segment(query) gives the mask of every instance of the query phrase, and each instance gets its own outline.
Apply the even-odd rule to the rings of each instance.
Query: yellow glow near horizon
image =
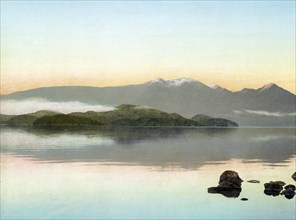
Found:
[[[272,82],[296,95],[295,86],[295,75],[283,74],[279,77],[276,77],[272,74],[267,74],[263,76],[258,73],[257,76],[252,77],[248,76],[223,73],[216,72],[218,73],[198,74],[184,74],[180,75],[176,74],[148,74],[145,76],[137,76],[127,79],[119,75],[111,78],[112,77],[107,78],[106,76],[98,74],[97,76],[93,76],[86,78],[82,76],[70,77],[72,76],[60,78],[60,74],[51,74],[51,76],[46,78],[39,78],[32,74],[29,81],[25,75],[24,77],[12,78],[8,77],[3,73],[1,77],[1,87],[0,94],[9,94],[14,92],[26,90],[43,87],[60,86],[93,86],[98,87],[121,86],[132,84],[140,84],[160,77],[166,79],[173,79],[183,77],[195,79],[207,85],[211,85],[216,84],[229,90],[236,91],[246,88],[252,88],[257,89],[268,83]]]
[[[195,79],[206,84],[217,84],[230,90],[235,91],[245,88],[258,88],[268,83],[273,82],[295,94],[295,2],[214,2],[112,2],[28,2],[1,2],[1,95],[40,87],[59,86],[116,86],[142,83],[158,78],[171,79],[185,77]]]

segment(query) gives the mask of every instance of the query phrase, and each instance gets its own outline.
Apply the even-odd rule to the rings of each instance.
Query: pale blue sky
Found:
[[[47,85],[115,85],[142,82],[158,77],[168,78],[183,77],[190,77],[206,83],[216,83],[233,90],[244,87],[254,87],[273,81],[293,92],[295,88],[295,1],[187,1],[152,1],[148,2],[140,1],[16,1],[1,1],[1,91],[5,93],[21,89],[37,87]]]

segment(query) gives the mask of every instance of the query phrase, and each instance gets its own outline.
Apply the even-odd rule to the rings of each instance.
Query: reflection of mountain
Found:
[[[196,169],[206,163],[213,163],[226,161],[232,159],[241,159],[249,163],[255,160],[263,162],[272,165],[277,165],[286,161],[295,155],[295,129],[215,129],[147,128],[115,128],[111,129],[104,129],[84,131],[56,131],[52,132],[48,130],[21,130],[3,129],[1,133],[1,152],[27,156],[32,156],[39,160],[46,161],[69,162],[73,161],[84,162],[102,162],[111,163],[134,164],[149,166],[170,167],[168,166],[181,167],[187,169]],[[12,137],[18,136],[18,142],[12,141]]]
[[[241,125],[295,125],[295,95],[274,84],[268,84],[256,90],[252,89],[246,89],[236,92],[232,92],[217,86],[215,87],[209,87],[195,80],[182,78],[174,80],[166,80],[160,79],[138,85],[132,85],[116,87],[107,87],[103,88],[95,87],[56,87],[42,88],[25,91],[2,96],[2,99],[11,99],[22,100],[37,97],[44,98],[53,101],[58,101],[62,102],[69,101],[79,101],[92,104],[119,105],[124,103],[148,106],[168,112],[175,112],[187,117],[191,117],[197,114],[205,114],[216,117],[226,118],[237,122]]]

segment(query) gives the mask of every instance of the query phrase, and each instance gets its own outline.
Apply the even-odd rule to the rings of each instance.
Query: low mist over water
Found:
[[[70,102],[57,102],[49,101],[45,99],[29,99],[21,101],[17,100],[5,100],[1,101],[0,106],[1,104],[1,114],[15,115],[24,114],[35,112],[41,110],[49,110],[64,113],[78,112],[95,111],[99,112],[112,110],[115,108],[111,106],[101,105],[92,105],[76,101]]]

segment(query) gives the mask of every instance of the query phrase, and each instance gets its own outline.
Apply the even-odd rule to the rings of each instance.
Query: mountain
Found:
[[[224,88],[218,85],[209,85],[209,87],[217,91],[220,91],[227,92],[231,93],[231,91]]]
[[[96,112],[92,111],[84,112],[77,112],[68,114],[64,114],[47,111],[40,111],[33,113],[15,116],[1,115],[1,124],[39,127],[43,127],[50,128],[54,126],[95,126],[161,126],[192,126],[233,127],[239,126],[234,122],[226,124],[227,123],[221,124],[221,120],[228,121],[223,119],[216,120],[208,117],[208,121],[202,121],[197,119],[193,120],[187,119],[175,113],[168,113],[154,109],[145,107],[125,104],[118,106],[115,110],[104,112]]]
[[[161,78],[157,78],[157,79],[150,81],[144,84],[151,85],[159,85],[171,87],[176,87],[181,86],[185,84],[185,85],[192,84],[201,86],[205,86],[205,85],[201,83],[196,80],[188,78],[179,78],[171,80],[165,80]]]
[[[41,88],[18,92],[1,96],[2,100],[8,99],[21,100],[36,98],[42,98],[47,100],[60,102],[77,101],[90,104],[110,105],[115,106],[126,103],[134,105],[147,106],[171,113],[176,112],[185,117],[190,118],[197,114],[203,114],[210,115],[216,118],[225,118],[237,122],[241,125],[249,126],[295,126],[295,95],[274,84],[268,84],[258,89],[244,89],[240,91],[233,92],[218,86],[212,88],[196,80],[185,78],[180,78],[172,80],[165,80],[160,78],[142,84],[112,87],[97,87],[75,86],[53,87]]]

